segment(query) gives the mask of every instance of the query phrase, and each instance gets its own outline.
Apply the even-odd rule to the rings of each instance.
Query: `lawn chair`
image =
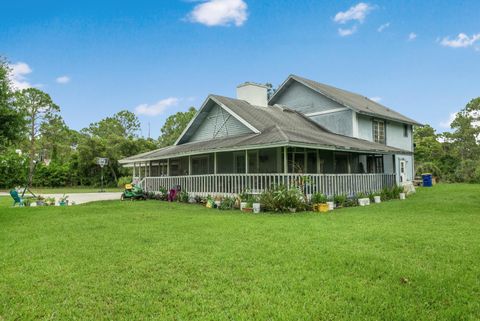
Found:
[[[13,205],[14,207],[17,203],[20,206],[24,206],[24,204],[23,199],[19,196],[18,192],[14,189],[13,188],[10,192],[10,194],[14,201]]]

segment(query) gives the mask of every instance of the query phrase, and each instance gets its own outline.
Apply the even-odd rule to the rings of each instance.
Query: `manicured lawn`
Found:
[[[246,215],[237,211],[222,212],[193,205],[171,204],[156,201],[130,202],[111,201],[66,208],[8,208],[11,199],[1,198],[0,218],[0,320],[324,320],[479,320],[480,314],[480,185],[438,185],[431,189],[424,189],[405,201],[393,201],[364,208],[342,209],[327,215],[310,213],[283,215],[274,214]]]

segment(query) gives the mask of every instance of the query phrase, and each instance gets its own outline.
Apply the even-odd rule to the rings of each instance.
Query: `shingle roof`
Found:
[[[311,80],[295,75],[290,75],[284,83],[279,89],[271,98],[269,103],[274,104],[278,94],[283,91],[288,82],[293,80],[301,83],[315,91],[335,101],[360,113],[384,118],[414,125],[421,125],[421,124],[412,119],[405,116],[364,96]]]
[[[216,151],[221,151],[258,148],[262,146],[297,146],[348,151],[357,151],[373,153],[411,153],[407,151],[364,140],[336,134],[329,131],[303,115],[295,111],[277,106],[264,107],[251,105],[245,101],[211,94],[207,99],[211,99],[220,105],[228,108],[261,132],[204,141],[180,144],[133,156],[123,159],[120,163],[128,163],[141,160],[151,160],[211,152]]]

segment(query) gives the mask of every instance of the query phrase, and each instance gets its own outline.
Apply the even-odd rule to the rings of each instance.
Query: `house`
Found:
[[[414,175],[412,127],[419,123],[363,96],[294,75],[290,75],[271,96],[267,86],[249,82],[237,86],[237,99],[214,95],[208,96],[197,113],[177,140],[174,145],[120,160],[121,165],[133,167],[133,178],[147,190],[154,191],[178,185],[192,194],[235,194],[247,189],[259,192],[275,184],[291,184],[300,182],[306,193],[322,192],[329,195],[377,191],[386,187],[412,180]]]

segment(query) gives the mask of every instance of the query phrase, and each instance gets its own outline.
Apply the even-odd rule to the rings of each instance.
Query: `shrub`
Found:
[[[128,184],[132,182],[132,180],[130,176],[123,176],[118,179],[117,187],[118,186],[120,188],[124,188],[126,184]]]
[[[345,204],[347,200],[347,196],[344,194],[334,195],[334,202],[338,208],[339,207],[345,206]]]
[[[304,210],[306,206],[303,193],[297,188],[293,187],[289,189],[283,185],[278,185],[264,192],[260,196],[260,201],[266,210],[270,211],[281,212],[289,211],[291,209]]]
[[[184,203],[188,203],[189,201],[189,196],[188,192],[184,191],[182,191],[178,194],[177,199],[178,201]]]
[[[321,193],[314,193],[311,198],[311,203],[313,204],[326,203],[328,200],[327,196]]]
[[[222,210],[230,210],[234,208],[235,203],[235,199],[234,197],[230,197],[226,196],[227,197],[224,197],[220,204],[219,209]]]

